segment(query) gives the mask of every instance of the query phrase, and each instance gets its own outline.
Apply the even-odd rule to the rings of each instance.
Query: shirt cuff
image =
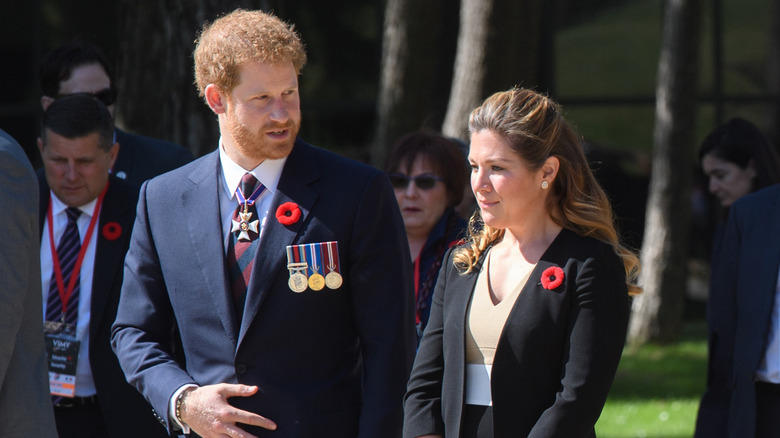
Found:
[[[184,434],[188,434],[191,432],[189,426],[179,421],[176,414],[176,402],[180,395],[186,390],[190,388],[198,388],[198,386],[194,384],[185,384],[177,389],[173,394],[169,402],[169,408],[168,413],[169,419],[172,425],[174,425],[174,429],[180,429]]]

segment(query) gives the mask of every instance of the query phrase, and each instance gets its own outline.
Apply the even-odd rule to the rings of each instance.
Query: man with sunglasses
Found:
[[[113,84],[113,70],[102,52],[95,46],[87,42],[70,42],[55,48],[45,56],[40,66],[39,77],[42,90],[41,104],[44,110],[57,99],[67,95],[84,93],[91,95],[103,103],[112,115],[117,95],[117,91]],[[160,140],[129,133],[115,127],[117,141],[121,147],[112,172],[115,176],[128,181],[138,188],[145,181],[165,172],[179,167],[193,160],[193,154],[182,146]]]

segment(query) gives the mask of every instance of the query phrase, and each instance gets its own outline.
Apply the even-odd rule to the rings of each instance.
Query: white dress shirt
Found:
[[[78,312],[78,318],[76,334],[80,344],[76,375],[75,396],[80,397],[88,397],[97,394],[91,371],[89,360],[89,327],[91,307],[91,296],[96,248],[98,226],[95,226],[80,269]],[[49,227],[53,225],[54,248],[56,248],[67,226],[67,206],[50,191],[50,206],[52,210],[52,224],[49,223],[48,216],[45,220],[41,240],[40,254],[43,307],[43,314],[45,318],[51,278],[53,271],[53,262],[49,237]],[[80,238],[84,242],[86,233],[97,203],[97,198],[89,203],[79,207],[82,213],[77,220]]]
[[[249,170],[243,168],[234,162],[225,152],[220,137],[219,148],[221,178],[219,178],[219,191],[220,215],[222,222],[224,251],[227,256],[228,243],[227,239],[232,228],[232,215],[238,203],[235,193],[245,173],[250,172],[266,187],[265,192],[256,200],[255,205],[260,223],[258,233],[261,239],[271,205],[275,193],[287,158],[277,159],[267,159],[253,169]],[[169,418],[186,434],[191,433],[188,425],[180,423],[176,415],[176,401],[181,393],[186,389],[198,386],[189,384],[178,388],[172,396],[169,402]],[[272,219],[276,214],[271,214]]]

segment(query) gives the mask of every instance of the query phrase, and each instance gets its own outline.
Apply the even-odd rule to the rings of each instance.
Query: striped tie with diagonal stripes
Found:
[[[45,319],[47,321],[57,322],[61,320],[73,327],[74,331],[78,320],[78,307],[80,287],[80,273],[73,273],[81,247],[81,242],[77,222],[81,212],[78,208],[68,207],[66,211],[68,221],[64,232],[57,247],[57,255],[65,289],[70,283],[72,275],[77,276],[63,316],[63,303],[61,299],[56,274],[53,269],[47,300]],[[55,406],[64,398],[60,396],[52,395],[52,402]]]
[[[78,307],[80,284],[79,273],[73,273],[73,269],[77,261],[81,246],[81,241],[77,224],[77,220],[82,212],[77,208],[70,207],[65,210],[68,218],[67,225],[57,247],[57,254],[65,288],[69,285],[72,274],[77,276],[71,295],[68,301],[63,322],[76,325],[78,317]],[[45,320],[50,321],[59,321],[62,316],[63,305],[56,277],[56,273],[52,272],[47,302]]]
[[[248,284],[250,279],[254,258],[259,239],[258,229],[259,219],[254,202],[262,193],[265,189],[251,173],[246,173],[242,178],[241,183],[237,191],[237,196],[239,203],[233,214],[232,221],[233,225],[228,248],[227,261],[231,291],[239,318],[242,314]]]

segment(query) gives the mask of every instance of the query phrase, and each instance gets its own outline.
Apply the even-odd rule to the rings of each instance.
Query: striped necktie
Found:
[[[228,272],[232,295],[238,316],[242,315],[247,288],[250,278],[259,235],[259,218],[256,210],[255,202],[266,189],[251,173],[246,173],[242,178],[241,182],[236,192],[236,196],[239,201],[232,217],[232,225],[227,257]]]
[[[75,335],[78,318],[78,307],[80,287],[80,273],[73,273],[81,247],[81,241],[77,221],[82,212],[78,208],[68,207],[66,211],[68,221],[64,232],[57,247],[57,255],[63,280],[66,289],[73,274],[77,276],[64,314],[63,313],[63,303],[60,296],[56,274],[53,268],[47,301],[45,320],[55,322],[62,320],[71,326]],[[64,398],[60,396],[52,395],[52,402],[55,407]]]
[[[64,232],[57,247],[57,256],[59,260],[63,281],[66,288],[68,287],[81,247],[81,241],[77,224],[77,220],[81,213],[78,208],[68,207],[66,211],[68,221]],[[63,314],[63,304],[61,299],[55,272],[52,272],[47,302],[45,320],[50,321],[59,321]],[[76,325],[78,318],[78,308],[80,285],[79,273],[74,273],[77,277],[70,297],[68,301],[64,317],[64,323]]]

